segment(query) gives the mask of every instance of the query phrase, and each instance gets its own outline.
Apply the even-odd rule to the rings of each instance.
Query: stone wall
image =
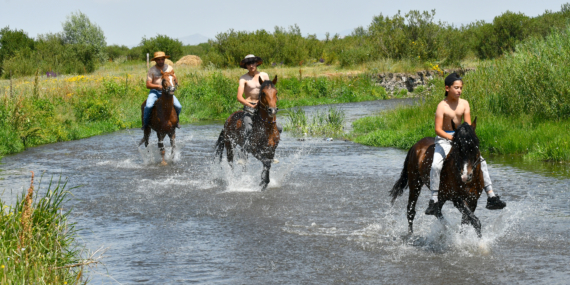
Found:
[[[414,73],[381,73],[376,75],[376,84],[385,88],[387,92],[392,92],[397,91],[402,89],[406,89],[410,92],[413,92],[416,87],[421,86],[425,86],[432,78],[442,76],[440,72],[432,70],[427,70],[425,71],[421,71]],[[455,72],[462,76],[467,72],[475,70],[474,68],[469,68],[465,69],[449,69],[444,70],[444,74],[449,74]]]

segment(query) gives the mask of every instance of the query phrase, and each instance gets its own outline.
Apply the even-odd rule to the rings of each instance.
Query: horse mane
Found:
[[[472,127],[467,123],[465,122],[455,129],[455,134],[453,135],[452,144],[458,151],[455,151],[456,155],[466,156],[470,156],[478,154],[479,149],[479,140],[475,132]]]

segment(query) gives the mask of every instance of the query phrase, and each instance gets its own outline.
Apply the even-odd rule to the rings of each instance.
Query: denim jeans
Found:
[[[253,127],[253,117],[256,113],[256,109],[246,106],[243,107],[244,115],[243,121],[244,125],[244,136],[248,139],[252,131]],[[276,121],[276,125],[279,132],[280,134],[282,131],[282,127],[280,123]]]
[[[162,94],[163,93],[159,90],[155,89],[151,89],[148,96],[144,110],[143,121],[143,126],[145,126],[149,125],[150,121],[150,119],[151,111],[156,101]],[[182,106],[175,96],[173,96],[173,104],[178,117],[181,111]]]
[[[452,147],[450,140],[437,136],[435,140],[435,149],[431,168],[430,175],[430,191],[438,191],[440,186],[440,176],[444,161],[450,151]],[[489,175],[486,161],[481,156],[481,169],[483,174],[484,182],[484,187],[492,186],[492,183]]]

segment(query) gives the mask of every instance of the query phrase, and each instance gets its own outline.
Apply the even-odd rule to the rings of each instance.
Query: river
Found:
[[[221,164],[212,164],[213,147],[221,128],[221,122],[184,125],[177,133],[178,149],[167,167],[158,166],[155,134],[150,150],[135,147],[143,132],[133,129],[80,140],[40,146],[3,158],[0,186],[3,200],[29,186],[29,169],[43,175],[42,190],[51,176],[68,178],[73,195],[65,207],[73,209],[71,218],[80,230],[80,241],[91,250],[108,247],[104,263],[90,271],[93,284],[475,284],[567,284],[570,277],[570,179],[515,167],[505,159],[489,160],[489,168],[495,190],[507,203],[507,207],[499,211],[485,210],[485,193],[475,214],[481,219],[483,237],[479,240],[471,226],[461,230],[459,211],[449,203],[442,209],[449,227],[444,227],[432,216],[423,215],[430,195],[425,186],[418,203],[414,235],[407,236],[406,206],[408,189],[392,207],[388,193],[401,171],[406,151],[392,148],[367,147],[349,141],[312,138],[301,141],[284,133],[276,155],[280,162],[272,167],[269,189],[261,193],[258,186],[262,164],[251,157],[245,172],[238,166],[233,172],[224,160]],[[336,105],[347,113],[347,128],[354,119],[400,104],[410,104],[411,100],[387,100]],[[305,107],[310,112],[328,107]]]

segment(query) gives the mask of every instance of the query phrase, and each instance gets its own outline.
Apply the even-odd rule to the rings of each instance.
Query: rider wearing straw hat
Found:
[[[260,98],[260,89],[261,85],[259,82],[259,77],[264,81],[270,79],[267,73],[258,71],[256,68],[264,62],[261,58],[251,54],[248,54],[240,63],[240,67],[248,70],[248,72],[240,77],[237,95],[237,100],[245,106],[243,108],[245,115],[243,119],[246,142],[244,146],[249,146],[249,140],[252,130],[252,120],[255,113],[255,107]],[[282,129],[279,123],[277,123],[277,127],[280,133]]]
[[[146,103],[144,110],[143,119],[143,131],[150,123],[150,119],[151,111],[156,101],[162,94],[162,76],[161,72],[168,72],[173,71],[172,67],[165,63],[166,58],[170,58],[171,57],[164,54],[166,53],[159,51],[154,53],[154,55],[151,61],[155,61],[156,64],[150,68],[147,75],[146,86],[150,91]],[[182,107],[180,103],[174,95],[173,97],[173,102],[175,110],[178,117]],[[179,122],[175,127],[180,128]]]

